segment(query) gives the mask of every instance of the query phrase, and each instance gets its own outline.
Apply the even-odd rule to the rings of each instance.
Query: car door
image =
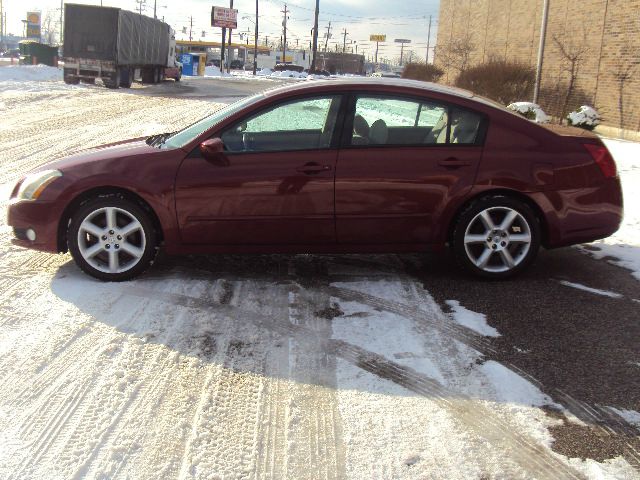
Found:
[[[349,121],[345,122],[346,133],[344,143],[339,153],[336,174],[336,228],[338,244],[412,244],[425,245],[430,242],[440,215],[451,198],[466,193],[472,186],[482,153],[482,133],[486,120],[479,114],[441,102],[418,98],[360,94],[351,99],[352,129]]]
[[[247,245],[335,243],[334,208],[334,176],[337,153],[333,138],[342,95],[326,95],[311,98],[303,98],[282,102],[243,119],[217,135],[223,141],[225,150],[220,161],[211,161],[204,158],[199,148],[194,149],[183,162],[177,175],[175,191],[177,216],[182,240],[188,244]]]

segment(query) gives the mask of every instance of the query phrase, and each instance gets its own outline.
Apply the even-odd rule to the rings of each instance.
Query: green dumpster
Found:
[[[58,47],[47,45],[31,40],[24,40],[19,42],[20,58],[19,63],[23,65],[33,65],[42,64],[52,66],[57,66],[58,58]]]

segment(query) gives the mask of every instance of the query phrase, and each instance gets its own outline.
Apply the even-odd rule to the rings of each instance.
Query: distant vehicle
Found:
[[[215,66],[219,68],[221,63],[220,59],[213,59],[206,62],[205,66]]]
[[[179,82],[182,74],[181,64],[175,60],[175,32],[165,23],[146,16],[117,8],[72,4],[65,4],[64,41],[64,82],[70,84],[76,84],[82,81],[92,84],[99,77],[107,88],[131,87],[134,78],[140,77],[143,83],[158,83],[165,78],[172,78]]]
[[[622,191],[613,158],[598,136],[570,127],[547,128],[467,91],[417,81],[384,79],[347,79],[327,82],[302,82],[241,100],[180,131],[94,148],[43,166],[23,177],[13,189],[7,215],[18,245],[50,252],[70,251],[79,268],[97,278],[113,282],[129,279],[149,268],[161,246],[170,254],[223,253],[419,252],[450,245],[459,263],[475,275],[499,279],[519,273],[533,261],[541,244],[550,249],[608,237],[618,229],[622,218]]]
[[[280,64],[276,64],[273,70],[276,71],[292,71],[300,73],[304,71],[305,68],[303,66],[292,64],[278,63]]]
[[[309,69],[305,69],[304,72],[308,73],[310,75],[317,75],[324,76],[328,77],[331,76],[330,72],[326,70],[317,69],[313,70]]]
[[[13,58],[17,59],[20,58],[20,53],[19,48],[14,48],[16,49],[12,49],[2,52],[0,55],[0,57],[7,58]]]
[[[233,60],[232,62],[231,60],[230,67],[232,69],[243,69],[244,65],[244,62],[240,60]]]
[[[385,71],[381,72],[374,72],[371,76],[371,77],[378,78],[402,78],[400,77],[402,76],[397,73],[393,72],[388,72]]]

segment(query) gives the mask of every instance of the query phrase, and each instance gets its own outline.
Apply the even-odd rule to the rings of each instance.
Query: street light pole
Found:
[[[316,68],[316,61],[318,42],[318,31],[319,9],[319,0],[316,0],[315,14],[313,34],[312,57],[311,72],[314,72]]]
[[[253,73],[254,77],[257,73],[257,66],[258,46],[258,37],[259,33],[258,24],[259,20],[258,9],[258,0],[256,0],[255,26],[254,45],[254,56]]]
[[[536,75],[534,88],[533,103],[538,103],[539,91],[540,91],[541,75],[543,62],[544,52],[546,37],[546,32],[548,20],[549,0],[544,0],[543,14],[541,26],[540,40],[539,47],[536,70]]]

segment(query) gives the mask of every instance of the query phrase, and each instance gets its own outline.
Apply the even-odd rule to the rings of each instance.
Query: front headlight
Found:
[[[16,197],[20,200],[36,200],[48,185],[58,178],[62,176],[61,172],[57,170],[45,170],[28,175],[21,184]]]

